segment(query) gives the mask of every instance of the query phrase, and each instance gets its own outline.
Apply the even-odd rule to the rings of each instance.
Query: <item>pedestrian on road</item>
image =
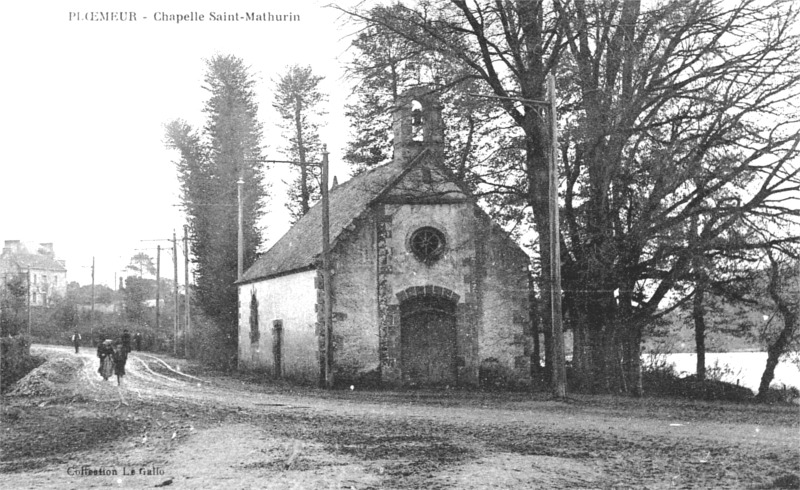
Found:
[[[121,342],[123,346],[123,347],[126,351],[126,354],[130,352],[131,352],[131,336],[128,330],[124,328],[121,338]]]
[[[111,339],[107,339],[98,345],[97,355],[100,360],[100,366],[98,371],[105,381],[106,380],[113,375],[114,369],[114,364],[113,355],[114,351],[113,342]]]
[[[122,384],[122,379],[125,374],[125,367],[127,360],[128,352],[122,342],[118,342],[113,350],[114,370],[118,380],[118,385],[121,386]]]
[[[75,354],[79,353],[80,342],[81,340],[81,335],[76,331],[72,337],[72,341],[75,348]]]
[[[142,338],[141,333],[137,332],[134,336],[134,339],[136,346],[137,351],[141,351],[141,346]]]

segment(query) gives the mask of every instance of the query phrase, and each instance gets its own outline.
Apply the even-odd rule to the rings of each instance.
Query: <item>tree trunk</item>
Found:
[[[779,362],[780,358],[786,351],[797,327],[798,318],[796,314],[789,312],[784,317],[784,326],[775,342],[769,346],[766,366],[761,378],[758,392],[756,399],[762,402],[766,400],[770,385],[774,377],[775,368]]]
[[[788,349],[798,327],[798,311],[797,304],[791,305],[779,292],[779,264],[770,254],[771,267],[770,281],[768,287],[768,292],[785,324],[776,339],[768,348],[768,354],[767,363],[761,379],[758,393],[756,399],[760,401],[766,401],[770,385],[774,377],[774,371],[781,357]]]
[[[705,344],[706,326],[704,316],[704,285],[699,281],[696,287],[695,295],[693,301],[693,305],[692,316],[694,321],[696,350],[697,355],[696,370],[696,375],[699,381],[705,380],[706,376],[705,360],[706,348]]]
[[[300,162],[301,182],[301,207],[302,215],[304,215],[309,211],[310,207],[309,203],[310,195],[308,188],[308,174],[302,128],[302,101],[300,95],[295,95],[295,115],[296,137]]]
[[[540,333],[540,314],[538,306],[538,302],[533,287],[533,278],[529,277],[529,318],[531,329],[531,334],[533,342],[531,357],[531,374],[534,379],[539,380],[542,373],[541,358]]]

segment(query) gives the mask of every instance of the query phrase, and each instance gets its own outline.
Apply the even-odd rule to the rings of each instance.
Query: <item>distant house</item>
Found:
[[[331,284],[333,331],[331,342],[333,371],[338,380],[360,379],[361,375],[388,385],[478,385],[481,366],[488,365],[525,381],[530,379],[529,256],[479,208],[469,190],[443,165],[444,139],[440,105],[422,89],[406,93],[396,108],[394,118],[394,160],[332,188],[330,196]],[[265,369],[276,375],[315,381],[322,376],[325,347],[322,311],[324,294],[321,270],[321,204],[317,204],[245,272],[239,283],[239,367]]]
[[[52,243],[42,243],[35,246],[25,244],[18,240],[6,240],[0,258],[0,282],[5,283],[17,277],[21,277],[30,282],[30,305],[35,306],[49,306],[55,297],[62,297],[66,296],[67,280],[67,272],[65,261],[56,259]]]

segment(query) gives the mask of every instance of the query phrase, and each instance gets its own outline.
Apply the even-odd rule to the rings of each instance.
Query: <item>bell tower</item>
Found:
[[[444,155],[444,129],[442,117],[442,106],[438,99],[437,95],[430,86],[423,85],[412,88],[406,91],[399,97],[394,109],[393,120],[394,146],[394,161],[401,160],[404,164],[410,162],[422,149],[426,148],[433,152],[435,157],[441,159]]]

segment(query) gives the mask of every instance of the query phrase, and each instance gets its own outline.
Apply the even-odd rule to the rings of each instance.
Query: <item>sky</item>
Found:
[[[8,2],[0,19],[0,35],[6,66],[0,85],[4,94],[2,128],[5,145],[0,171],[0,241],[53,242],[57,258],[67,260],[68,280],[90,285],[93,257],[96,283],[113,286],[132,256],[142,251],[155,258],[157,245],[167,248],[174,229],[180,238],[186,220],[179,206],[180,194],[175,165],[177,154],[163,146],[165,124],[180,117],[199,129],[206,121],[202,109],[208,93],[202,88],[206,60],[217,54],[232,54],[244,60],[256,81],[255,90],[264,132],[267,158],[284,159],[279,150],[284,143],[271,102],[273,81],[291,64],[310,65],[316,74],[325,76],[320,89],[329,94],[327,125],[320,132],[330,151],[331,173],[342,182],[350,174],[341,159],[349,128],[343,115],[349,84],[344,77],[343,65],[351,55],[348,47],[354,28],[324,1],[263,2],[242,0],[105,2],[81,0]],[[285,171],[278,163],[266,175],[273,185],[264,223],[267,248],[287,230],[289,217],[283,202]],[[245,12],[294,16],[292,21],[244,21]],[[92,21],[93,12],[125,12],[136,21]],[[162,252],[162,274],[172,275],[172,255]],[[168,21],[178,15],[204,20]],[[183,255],[179,252],[179,276],[183,282]],[[230,18],[239,13],[240,20],[214,20],[211,16]]]

